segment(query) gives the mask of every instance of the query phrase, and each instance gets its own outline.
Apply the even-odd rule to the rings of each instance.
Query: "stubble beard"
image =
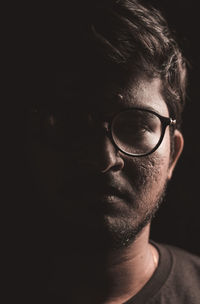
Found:
[[[106,242],[111,250],[116,250],[129,247],[138,237],[142,231],[144,227],[145,227],[151,222],[159,208],[164,199],[166,195],[167,180],[164,185],[162,190],[157,197],[156,201],[154,201],[153,208],[151,205],[145,212],[144,217],[137,216],[135,211],[132,216],[127,217],[121,216],[120,218],[116,218],[108,216],[104,218],[104,226],[106,233]]]

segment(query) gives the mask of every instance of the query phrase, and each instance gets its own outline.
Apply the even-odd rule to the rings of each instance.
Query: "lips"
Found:
[[[124,198],[125,194],[117,188],[112,186],[105,186],[99,189],[97,189],[96,194],[101,197],[104,198],[106,198],[110,200],[111,201],[113,200],[111,199],[118,198],[122,198],[120,199]]]
[[[95,174],[81,175],[76,176],[71,176],[70,180],[66,180],[61,190],[60,194],[67,200],[75,201],[84,205],[95,205],[101,203],[114,203],[120,201],[125,201],[129,204],[132,200],[132,196],[129,187],[129,185],[123,178],[111,175],[99,175]]]

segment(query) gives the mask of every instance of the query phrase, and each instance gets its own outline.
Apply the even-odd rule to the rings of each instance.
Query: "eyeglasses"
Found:
[[[145,156],[151,154],[159,147],[163,140],[166,128],[168,125],[174,127],[176,123],[176,120],[169,117],[162,116],[152,110],[140,108],[132,108],[121,111],[113,116],[108,123],[107,134],[116,148],[126,155],[138,157]],[[56,145],[65,145],[72,147],[74,142],[81,142],[86,145],[91,141],[91,139],[99,135],[95,132],[95,126],[92,128],[89,124],[87,116],[82,113],[76,113],[76,116],[72,115],[70,112],[66,113],[58,111],[56,112],[45,112],[46,114],[41,116],[43,121],[42,126],[42,138],[46,140],[49,144]]]
[[[177,120],[162,116],[155,112],[147,109],[132,108],[118,113],[116,116],[114,116],[110,125],[110,133],[112,137],[112,140],[116,147],[122,152],[128,155],[137,157],[141,156],[145,156],[150,154],[154,152],[160,145],[164,137],[165,131],[167,126],[175,126]]]

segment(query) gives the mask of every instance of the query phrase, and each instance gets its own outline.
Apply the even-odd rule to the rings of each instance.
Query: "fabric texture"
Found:
[[[123,304],[200,304],[200,257],[196,256],[181,249],[172,246],[160,244],[154,242],[150,242],[157,248],[160,257],[158,266],[156,270],[151,278],[141,290],[132,298]]]

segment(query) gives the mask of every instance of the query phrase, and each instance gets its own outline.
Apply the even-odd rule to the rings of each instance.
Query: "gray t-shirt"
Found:
[[[152,243],[158,250],[160,257],[159,263],[158,267],[151,278],[142,289],[139,293],[125,303],[123,304],[200,304],[200,257],[194,255],[187,252],[183,250],[172,246],[160,244],[153,242]]]

